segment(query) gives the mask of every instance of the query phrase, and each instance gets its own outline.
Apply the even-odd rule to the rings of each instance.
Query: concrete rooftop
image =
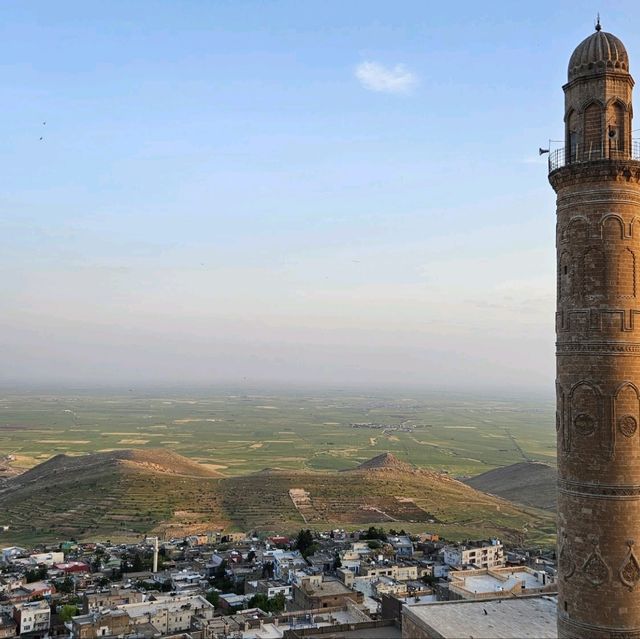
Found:
[[[556,597],[542,596],[497,600],[469,601],[455,601],[406,607],[403,612],[407,619],[417,619],[420,625],[429,629],[429,636],[437,638],[510,639],[517,637],[524,639],[557,639],[556,619],[557,601]]]

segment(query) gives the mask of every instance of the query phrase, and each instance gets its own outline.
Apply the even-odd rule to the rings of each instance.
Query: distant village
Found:
[[[479,636],[555,636],[556,553],[506,547],[497,539],[450,543],[434,534],[409,535],[402,531],[372,527],[356,532],[333,530],[321,533],[301,529],[296,537],[214,533],[167,540],[147,537],[134,544],[62,542],[31,549],[13,546],[0,549],[0,639],[61,637],[95,639],[102,637],[148,639],[293,639],[305,637],[396,637],[401,638]],[[533,635],[524,635],[514,627],[529,618]],[[487,630],[499,626],[500,633]]]

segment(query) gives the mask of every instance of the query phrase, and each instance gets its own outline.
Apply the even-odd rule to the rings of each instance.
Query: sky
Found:
[[[537,148],[563,136],[563,85],[570,52],[590,33],[599,10],[604,30],[614,32],[628,47],[633,75],[640,45],[640,4],[635,0],[604,1],[472,2],[289,0],[109,0],[1,0],[0,35],[0,385],[300,384],[314,386],[410,387],[553,392],[555,277],[554,195]]]

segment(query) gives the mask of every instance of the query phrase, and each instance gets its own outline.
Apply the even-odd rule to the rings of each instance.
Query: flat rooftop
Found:
[[[328,579],[323,581],[320,586],[306,585],[303,589],[309,596],[335,596],[353,593],[351,589],[347,587],[341,582],[335,579]]]
[[[557,639],[556,619],[557,601],[556,597],[541,596],[510,599],[474,601],[456,601],[410,606],[403,609],[404,618],[420,625],[433,639],[444,639],[464,637],[472,637],[476,639],[512,639],[516,637],[524,639]]]
[[[483,593],[491,593],[503,590],[509,590],[518,584],[524,582],[525,588],[531,589],[535,589],[543,587],[542,581],[533,574],[525,571],[516,569],[511,573],[499,573],[504,577],[508,577],[506,581],[502,581],[489,574],[483,574],[470,576],[459,579],[455,579],[455,573],[453,573],[453,578],[452,585],[460,585],[470,592]]]
[[[118,608],[128,613],[130,617],[135,618],[150,614],[155,615],[161,610],[166,610],[169,612],[174,612],[182,609],[195,611],[201,608],[214,608],[202,596],[198,595],[188,596],[169,598],[159,598],[155,601],[151,602],[144,602],[125,604]]]

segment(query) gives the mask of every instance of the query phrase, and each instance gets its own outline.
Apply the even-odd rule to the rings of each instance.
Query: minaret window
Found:
[[[602,155],[602,107],[596,103],[591,103],[586,108],[584,112],[584,146],[582,154],[586,160],[599,159]]]
[[[615,158],[621,155],[625,150],[625,133],[624,129],[625,113],[624,107],[620,103],[615,102],[609,112],[608,129],[609,157]]]

